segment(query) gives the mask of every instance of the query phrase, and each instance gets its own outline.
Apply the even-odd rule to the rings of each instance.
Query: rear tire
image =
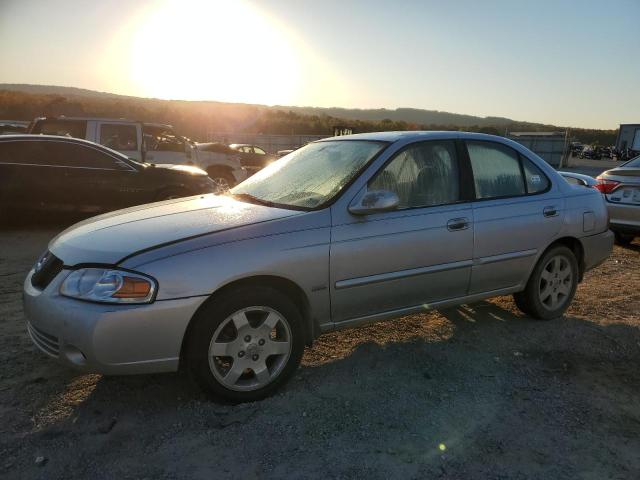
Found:
[[[534,318],[541,320],[550,320],[562,316],[570,305],[576,290],[579,276],[578,263],[574,254],[569,248],[559,245],[548,250],[540,259],[536,265],[527,283],[525,290],[514,294],[515,303],[522,312]]]
[[[615,243],[619,245],[626,246],[633,242],[634,238],[635,238],[634,235],[629,234],[625,234],[617,232],[614,232],[615,238]]]
[[[304,349],[303,318],[295,304],[286,296],[279,291],[268,287],[243,287],[207,302],[196,314],[188,334],[184,359],[191,378],[207,393],[216,400],[232,403],[249,402],[260,400],[269,396],[289,379],[300,363]]]

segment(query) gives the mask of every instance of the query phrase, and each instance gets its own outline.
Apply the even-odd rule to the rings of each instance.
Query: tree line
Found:
[[[91,96],[30,93],[12,90],[0,90],[0,119],[29,120],[39,116],[85,116],[125,118],[146,122],[165,123],[173,125],[179,133],[198,141],[205,141],[213,132],[278,134],[299,134],[332,135],[334,126],[347,126],[358,132],[402,130],[440,130],[453,131],[460,130],[500,135],[515,131],[565,131],[564,127],[503,119],[496,119],[496,125],[490,125],[491,119],[484,119],[482,125],[426,124],[386,118],[381,120],[362,120],[345,118],[324,114],[305,114],[283,107],[279,107],[206,101],[165,100],[119,96]],[[589,144],[612,145],[615,141],[618,130],[570,129],[571,140]]]

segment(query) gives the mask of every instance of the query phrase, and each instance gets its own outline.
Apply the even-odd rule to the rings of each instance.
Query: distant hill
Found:
[[[51,95],[72,96],[79,96],[95,98],[127,98],[127,96],[110,93],[106,92],[102,92],[74,87],[28,84],[0,84],[0,90],[16,91],[37,94]]]
[[[223,132],[302,135],[307,134],[332,135],[334,126],[342,125],[351,127],[357,132],[401,130],[463,130],[502,135],[510,131],[562,131],[565,127],[520,121],[499,117],[483,117],[430,110],[409,108],[387,109],[358,109],[263,105],[206,101],[167,100],[129,96],[72,87],[20,84],[0,84],[0,119],[31,120],[38,116],[89,116],[127,118],[151,122],[168,123],[174,125],[180,133],[197,140],[209,140],[212,133]],[[614,144],[617,130],[571,129],[573,139],[586,143],[598,142],[603,145]]]
[[[352,109],[333,107],[280,106],[282,105],[271,106],[245,104],[255,107],[274,110],[291,111],[302,115],[327,116],[338,118],[378,122],[386,119],[396,122],[402,121],[412,123],[426,125],[471,126],[504,126],[514,123],[512,119],[497,117],[483,117],[430,110],[410,108],[386,109]],[[36,94],[57,95],[69,97],[110,98],[141,98],[73,87],[25,84],[0,84],[0,90],[18,91]],[[195,101],[199,103],[211,103],[216,104],[227,102],[203,101]]]
[[[497,117],[483,117],[432,110],[409,108],[385,109],[358,109],[311,107],[279,106],[275,106],[271,108],[293,111],[297,113],[308,115],[327,115],[339,118],[344,118],[368,121],[381,121],[387,119],[394,121],[404,121],[410,123],[429,125],[471,126],[475,125],[482,126],[504,126],[514,123],[512,119]]]

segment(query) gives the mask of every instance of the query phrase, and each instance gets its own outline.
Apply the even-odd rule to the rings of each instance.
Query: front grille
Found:
[[[57,337],[47,333],[27,322],[27,330],[32,340],[36,346],[49,355],[53,357],[58,357],[59,353],[59,341]]]
[[[45,289],[49,284],[62,269],[63,265],[63,262],[49,251],[47,251],[45,255],[36,263],[36,270],[31,279],[31,284],[35,287],[41,290]]]

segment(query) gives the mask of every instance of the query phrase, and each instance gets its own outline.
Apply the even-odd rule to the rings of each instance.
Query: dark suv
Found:
[[[160,200],[213,192],[213,183],[203,170],[193,167],[178,165],[156,165],[134,161],[113,150],[85,140],[55,136],[37,135],[9,135],[0,137],[0,208],[10,211],[30,209],[90,213],[104,212]]]

